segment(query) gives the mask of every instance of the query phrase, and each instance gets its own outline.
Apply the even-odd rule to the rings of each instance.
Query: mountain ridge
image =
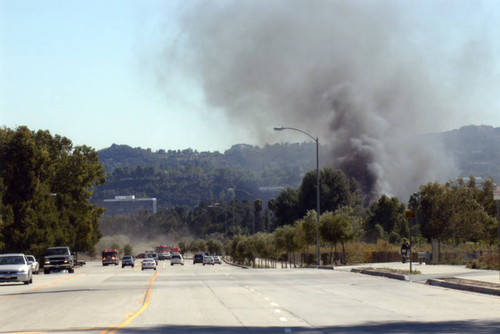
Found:
[[[315,143],[271,144],[261,147],[244,144],[236,144],[224,152],[199,152],[193,149],[177,150],[159,150],[154,152],[149,149],[114,144],[108,148],[98,151],[99,157],[107,173],[107,182],[96,190],[93,197],[94,202],[100,200],[118,195],[134,195],[142,197],[159,197],[159,207],[177,205],[197,206],[200,201],[222,200],[227,201],[232,199],[247,200],[262,199],[266,201],[278,194],[280,189],[287,187],[298,187],[304,174],[316,167],[314,158]],[[441,141],[445,149],[454,160],[459,171],[457,175],[450,175],[449,179],[473,176],[479,179],[490,177],[495,181],[500,179],[500,128],[486,125],[468,125],[460,128],[444,132],[424,135]],[[321,146],[320,153],[326,154],[331,150],[326,146]],[[329,161],[324,157],[320,157],[320,162]]]

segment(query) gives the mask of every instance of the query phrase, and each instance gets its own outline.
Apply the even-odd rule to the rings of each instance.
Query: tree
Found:
[[[402,203],[395,197],[390,198],[383,194],[379,199],[370,206],[367,217],[365,221],[365,228],[367,239],[375,243],[379,237],[380,239],[380,226],[384,232],[384,236],[388,236],[392,233],[400,236],[400,237],[409,235],[409,230],[408,223],[404,216],[405,210],[405,205]]]
[[[223,249],[223,245],[221,241],[213,239],[209,239],[206,244],[207,249],[210,254],[221,254]]]
[[[245,263],[245,259],[246,260],[254,265],[255,265],[255,259],[256,251],[254,242],[253,238],[246,237],[241,235],[236,235],[231,239],[228,249],[230,254],[233,260],[238,263]]]
[[[448,219],[451,215],[452,211],[451,207],[447,201],[446,195],[447,191],[445,187],[435,181],[434,183],[428,183],[419,188],[419,195],[418,217],[420,224],[423,237],[430,239],[434,238],[439,239],[445,237],[446,228]]]
[[[299,208],[298,210],[299,204],[298,191],[290,187],[286,188],[288,189],[283,190],[273,203],[273,212],[276,218],[276,224],[279,228],[279,226],[290,225],[292,224],[298,219],[303,215],[298,216]]]
[[[183,237],[179,240],[178,244],[179,250],[181,254],[185,254],[190,248],[190,246],[193,241],[193,239],[189,237]]]
[[[124,246],[123,251],[124,255],[132,255],[133,253],[133,246],[129,243],[128,243]]]
[[[296,237],[296,227],[289,225],[285,225],[275,230],[274,235],[274,241],[276,249],[279,254],[290,254],[294,255],[294,253],[300,249],[300,245],[298,245]]]
[[[207,250],[207,246],[206,242],[202,239],[197,239],[191,243],[190,246],[190,250],[194,252],[204,252]]]
[[[361,201],[357,187],[357,183],[353,181],[351,182],[342,171],[329,168],[325,168],[320,171],[320,205],[321,211],[334,211],[340,207],[349,206],[355,207],[360,205]],[[316,188],[317,190],[316,170],[308,172],[303,178],[299,190],[299,197],[300,209],[303,215],[309,210],[316,210]]]
[[[295,243],[299,249],[305,249],[311,245],[315,245],[317,241],[318,226],[317,221],[317,215],[315,210],[309,210],[305,216],[294,224],[295,230]]]
[[[495,242],[495,219],[491,214],[492,182],[487,180],[484,184],[485,188],[481,191],[477,186],[473,177],[466,181],[462,178],[452,181],[450,181],[443,185],[436,183],[429,183],[420,187],[419,192],[419,201],[418,212],[423,236],[429,239],[434,238],[440,240],[448,240],[456,244],[468,241],[476,242],[482,240],[489,242]]]
[[[475,242],[488,239],[488,232],[495,223],[493,217],[489,216],[486,210],[479,201],[479,194],[482,192],[476,187],[475,179],[471,177],[468,182],[464,182],[464,180],[460,178],[453,182],[448,182],[446,186],[448,190],[447,195],[449,199],[450,206],[454,209],[449,219],[448,234],[454,243],[456,244],[468,241]]]
[[[342,245],[342,263],[346,264],[345,242],[349,241],[355,238],[358,232],[360,218],[355,215],[352,208],[346,207],[338,209],[335,213],[329,212],[323,213],[320,218],[320,230],[321,238],[331,245],[330,257],[334,260],[333,255],[333,248],[335,248],[335,255],[336,253],[336,246],[339,241]]]
[[[262,226],[261,227],[261,222],[260,215],[263,209],[263,204],[262,200],[258,199],[257,198],[254,202],[254,219],[252,232],[254,235],[256,231],[262,231],[264,230]]]
[[[280,194],[272,204],[273,211],[276,217],[278,226],[282,226],[286,224],[291,224],[306,215],[308,210],[316,210],[317,206],[317,187],[316,170],[308,172],[303,178],[302,182],[298,190],[288,188],[280,193]],[[357,183],[353,180],[349,180],[342,171],[329,168],[324,168],[320,173],[320,207],[321,211],[335,211],[338,207],[349,206],[359,210],[361,204],[361,199]]]
[[[91,250],[101,236],[99,229],[98,219],[103,213],[103,209],[89,202],[94,187],[104,183],[104,172],[96,151],[86,146],[73,146],[69,139],[57,135],[53,136],[47,131],[32,132],[26,127],[20,127],[15,130],[5,129],[0,130],[0,180],[2,225],[0,225],[0,247],[2,243],[6,249],[33,253],[39,257],[48,246],[66,244],[76,251],[84,251]]]
[[[267,261],[269,259],[274,259],[276,257],[274,244],[273,235],[269,233],[259,232],[252,236],[252,237],[255,248],[256,256]]]

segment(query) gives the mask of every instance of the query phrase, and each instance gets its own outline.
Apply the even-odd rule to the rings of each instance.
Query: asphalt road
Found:
[[[169,261],[161,262],[158,271],[141,271],[138,261],[135,268],[115,266],[102,267],[98,262],[90,263],[70,274],[66,272],[35,276],[33,285],[0,284],[0,333],[215,333],[455,333],[498,333],[500,329],[499,317],[500,297],[441,288],[418,283],[357,274],[345,271],[313,269],[244,269],[226,265],[204,266],[187,261],[184,266],[170,266]]]

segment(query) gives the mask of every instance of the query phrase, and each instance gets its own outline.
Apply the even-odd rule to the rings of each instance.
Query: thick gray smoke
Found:
[[[453,174],[453,165],[436,143],[425,142],[419,134],[442,129],[461,103],[453,82],[455,67],[462,59],[455,59],[446,42],[446,29],[429,27],[418,15],[418,2],[396,1],[308,1],[274,0],[270,1],[207,1],[188,8],[182,24],[182,43],[176,45],[177,61],[163,66],[177,66],[181,64],[201,82],[207,104],[215,110],[223,111],[238,131],[251,133],[263,143],[281,140],[284,134],[271,131],[274,126],[296,127],[319,137],[321,143],[333,146],[328,165],[342,170],[359,181],[367,198],[373,200],[380,194],[397,195],[403,201],[423,183],[446,179]],[[296,133],[287,133],[287,138],[303,139]]]

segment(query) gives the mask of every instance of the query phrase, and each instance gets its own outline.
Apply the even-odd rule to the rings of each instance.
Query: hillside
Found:
[[[297,187],[301,181],[303,173],[315,168],[315,144],[309,143],[300,144],[283,144],[267,145],[263,148],[243,144],[235,145],[223,153],[215,152],[198,152],[193,150],[169,151],[160,150],[156,152],[139,148],[133,148],[123,145],[114,145],[99,152],[99,158],[106,170],[107,182],[94,191],[93,202],[120,195],[129,195],[133,194],[137,197],[157,197],[159,208],[176,205],[194,207],[202,201],[218,200],[229,201],[234,198],[240,200],[262,199],[265,203],[269,198],[275,197],[285,186]]]
[[[276,195],[285,187],[298,187],[305,172],[315,168],[315,143],[303,143],[301,144],[281,144],[267,145],[263,148],[243,144],[235,145],[223,153],[217,152],[200,152],[193,150],[161,150],[154,152],[148,149],[134,148],[124,145],[114,145],[99,152],[99,158],[106,170],[107,182],[95,191],[93,198],[94,202],[120,195],[136,195],[136,197],[157,197],[159,209],[176,205],[194,207],[202,201],[218,200],[229,201],[233,199],[248,200],[261,199],[265,202]],[[449,179],[472,176],[479,178],[491,177],[495,180],[500,180],[500,129],[489,126],[475,126],[471,125],[455,130],[427,135],[441,140],[454,159],[460,171],[459,175],[450,175]],[[328,147],[322,146],[319,152],[328,153]],[[328,160],[320,155],[320,162]]]
[[[471,125],[465,126],[459,129],[437,134],[436,134],[442,141],[447,150],[449,150],[454,158],[460,171],[460,175],[465,177],[470,176],[486,178],[487,177],[492,177],[494,181],[500,182],[500,128],[496,128],[484,125],[478,126]]]

